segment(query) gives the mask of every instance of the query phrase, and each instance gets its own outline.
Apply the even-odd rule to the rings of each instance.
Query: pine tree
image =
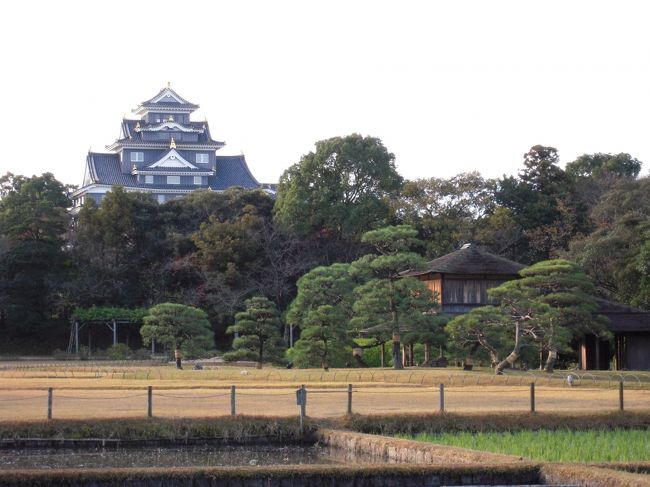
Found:
[[[296,343],[291,355],[297,366],[306,367],[320,366],[327,371],[330,366],[342,364],[345,360],[346,354],[346,347],[352,344],[348,334],[346,317],[341,308],[330,305],[322,305],[308,311],[303,320],[300,339]]]
[[[391,333],[393,344],[393,368],[403,369],[400,346],[400,333],[404,331],[432,333],[432,330],[438,330],[434,334],[440,335],[442,327],[441,321],[435,319],[437,306],[436,297],[422,282],[412,277],[402,276],[403,272],[424,265],[424,259],[418,254],[410,250],[423,243],[416,238],[417,231],[408,225],[386,227],[365,233],[362,238],[363,242],[374,248],[375,253],[363,257],[352,264],[353,269],[360,274],[365,274],[371,279],[355,289],[354,317],[350,324],[357,328],[374,328],[377,334]]]
[[[499,300],[505,324],[511,326],[514,331],[514,347],[510,355],[497,366],[497,373],[512,365],[520,354],[523,338],[531,339],[548,352],[545,369],[549,373],[553,371],[559,350],[568,349],[571,338],[578,338],[591,334],[601,337],[608,337],[604,318],[596,315],[598,307],[594,295],[594,285],[577,264],[563,259],[557,259],[539,262],[520,271],[521,279],[509,281],[489,291],[490,296]]]
[[[278,311],[274,303],[265,297],[253,297],[245,301],[246,310],[235,315],[236,323],[227,329],[227,333],[240,335],[233,340],[233,351],[224,355],[224,360],[236,360],[245,359],[257,361],[257,368],[262,368],[263,361],[281,362],[285,348],[280,335],[281,323]]]
[[[206,313],[200,309],[175,303],[163,303],[150,308],[147,315],[143,319],[144,323],[140,330],[144,345],[150,344],[152,339],[159,343],[174,349],[178,368],[182,368],[181,363],[181,351],[188,355],[199,355],[214,346],[214,335]]]

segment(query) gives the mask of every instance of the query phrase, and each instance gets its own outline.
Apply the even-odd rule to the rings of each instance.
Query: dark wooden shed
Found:
[[[451,315],[457,315],[466,313],[477,307],[496,303],[488,298],[487,290],[496,287],[505,282],[519,277],[518,272],[526,266],[521,264],[490,253],[470,244],[466,244],[461,249],[428,262],[422,269],[405,273],[421,280],[433,291],[437,293],[442,312]]]
[[[615,370],[650,370],[650,313],[645,311],[621,304],[605,300],[599,299],[599,313],[603,315],[609,319],[608,329],[613,333],[613,352],[612,345],[608,342],[599,341],[595,336],[587,336],[581,341],[579,358],[581,369],[588,369],[607,370],[612,359]]]

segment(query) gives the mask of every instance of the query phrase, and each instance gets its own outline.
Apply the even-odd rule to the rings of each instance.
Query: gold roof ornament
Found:
[[[167,88],[171,88],[171,84],[169,80],[167,83]]]
[[[170,149],[176,149],[176,144],[174,139],[172,136],[170,143]]]
[[[141,126],[140,127],[140,123],[139,121],[136,123],[135,130],[140,130]]]
[[[169,123],[170,122],[174,122],[173,114],[172,116],[171,114],[168,118]]]

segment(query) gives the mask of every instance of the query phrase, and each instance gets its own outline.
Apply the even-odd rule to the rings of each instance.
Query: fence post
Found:
[[[232,384],[231,389],[231,415],[234,416],[236,415],[236,386]]]
[[[531,413],[535,413],[535,383],[531,381],[530,386],[530,409]]]
[[[620,411],[624,411],[624,382],[622,379],[619,383],[619,409]]]
[[[347,414],[350,415],[352,414],[352,384],[348,384],[348,393],[347,410]]]
[[[445,406],[444,389],[444,385],[442,382],[440,385],[439,402],[439,406],[440,412],[444,412],[445,410]]]
[[[147,391],[148,401],[147,414],[150,419],[153,415],[152,413],[153,411],[153,406],[152,402],[153,400],[152,395],[153,397],[152,390],[152,386],[148,386]]]
[[[47,412],[47,416],[48,420],[52,420],[53,397],[53,388],[49,386],[48,391]]]
[[[306,395],[307,397],[306,391],[304,383],[300,389],[300,395],[301,399],[300,404],[300,431],[301,435],[304,435],[304,421],[306,414]]]

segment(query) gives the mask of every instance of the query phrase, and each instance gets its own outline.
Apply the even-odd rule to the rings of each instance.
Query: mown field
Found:
[[[618,407],[618,379],[626,377],[625,408],[632,411],[650,411],[650,383],[643,374],[625,375],[599,373],[597,380],[586,376],[571,388],[566,385],[566,372],[558,372],[552,376],[529,373],[514,373],[497,378],[487,370],[465,372],[456,368],[436,369],[417,368],[400,371],[377,369],[292,370],[271,368],[262,369],[228,366],[199,370],[177,370],[170,366],[139,366],[115,364],[44,364],[4,363],[0,368],[0,421],[33,420],[43,419],[47,412],[47,388],[53,388],[53,418],[65,419],[143,417],[147,414],[147,386],[153,386],[153,415],[159,417],[207,417],[229,415],[231,404],[230,387],[236,385],[236,413],[275,416],[293,416],[298,414],[294,390],[303,383],[308,391],[307,415],[316,418],[337,418],[347,413],[347,384],[353,384],[352,411],[359,414],[424,413],[439,411],[439,384],[445,383],[445,409],[449,412],[527,412],[530,407],[529,382],[536,383],[536,410],[540,412],[585,412],[616,411]]]
[[[627,462],[650,461],[650,430],[626,430],[622,429],[608,430],[597,429],[588,431],[548,430],[505,432],[461,432],[437,434],[422,433],[414,436],[397,435],[401,438],[447,445],[508,455],[516,455],[533,460],[568,462]]]

